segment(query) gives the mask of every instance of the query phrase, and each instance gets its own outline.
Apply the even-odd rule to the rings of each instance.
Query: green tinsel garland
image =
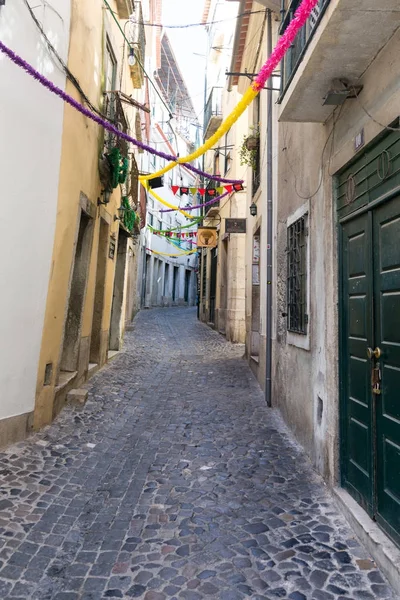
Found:
[[[131,207],[129,202],[128,197],[124,196],[121,200],[121,206],[125,208],[123,220],[123,225],[131,232],[133,231],[137,218],[138,218],[136,213]]]
[[[106,155],[111,167],[111,185],[114,190],[119,184],[123,184],[126,180],[129,166],[129,162],[127,158],[122,158],[120,151],[117,147],[113,147],[110,152]]]

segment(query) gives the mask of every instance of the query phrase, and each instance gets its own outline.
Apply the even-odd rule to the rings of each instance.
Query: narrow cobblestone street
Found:
[[[126,339],[124,352],[89,382],[89,399],[82,411],[68,406],[51,426],[0,454],[1,481],[0,510],[0,599],[98,600],[105,598],[143,598],[147,600],[214,598],[224,600],[287,598],[291,600],[363,600],[396,598],[357,540],[299,447],[294,443],[277,412],[266,407],[263,396],[244,359],[242,346],[234,346],[198,321],[194,309],[159,309],[140,313]]]

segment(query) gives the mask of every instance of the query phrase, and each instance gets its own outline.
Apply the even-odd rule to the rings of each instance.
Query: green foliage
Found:
[[[259,131],[258,127],[251,127],[251,133],[246,136],[244,136],[242,144],[239,150],[240,165],[246,165],[250,166],[254,170],[256,170],[259,150]]]

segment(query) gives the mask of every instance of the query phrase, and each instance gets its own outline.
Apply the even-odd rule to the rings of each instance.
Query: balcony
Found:
[[[282,64],[282,91],[279,101],[281,105],[279,120],[297,122],[325,122],[333,110],[333,106],[324,105],[324,99],[334,79],[348,80],[352,84],[357,84],[365,71],[379,52],[383,48],[400,25],[400,14],[398,0],[351,0],[319,0],[309,20],[300,32]],[[282,34],[292,19],[300,0],[292,0],[284,15],[280,32]]]
[[[204,141],[210,138],[217,130],[221,124],[223,119],[222,110],[222,87],[212,87],[205,109],[204,120]]]
[[[133,48],[136,59],[135,65],[130,66],[131,77],[134,89],[141,89],[144,82],[144,72],[142,66],[145,60],[145,49],[146,43],[141,2],[135,1],[133,4],[134,9],[132,17],[133,19],[130,24],[129,37],[131,45]]]
[[[133,12],[132,7],[132,0],[116,0],[118,15],[120,19],[128,19],[130,15]]]

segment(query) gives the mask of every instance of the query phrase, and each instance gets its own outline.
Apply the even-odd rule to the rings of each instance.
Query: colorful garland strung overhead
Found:
[[[195,210],[196,209],[205,207],[210,206],[218,202],[222,199],[229,195],[229,192],[226,192],[220,196],[218,196],[205,203],[202,204],[189,207],[186,208],[187,211]],[[167,212],[172,212],[178,210],[179,210],[179,206],[174,208],[166,209],[160,209],[161,214],[162,213]]]
[[[154,254],[162,256],[171,257],[179,257],[196,253],[197,252],[197,248],[192,250],[184,251],[184,250],[180,253],[174,254],[166,253],[153,250],[149,248],[146,248],[146,250],[153,253]]]
[[[192,153],[184,157],[175,160],[164,168],[155,173],[141,177],[142,180],[148,180],[163,175],[179,164],[185,164],[195,160],[209,150],[225,135],[244,112],[256,97],[264,86],[294,41],[297,34],[307,21],[319,0],[303,0],[295,12],[294,17],[282,36],[278,41],[272,53],[261,69],[256,79],[247,90],[238,104],[217,130],[205,143]]]
[[[79,112],[119,138],[127,141],[131,143],[145,151],[169,161],[176,161],[177,157],[157,150],[119,130],[107,120],[99,116],[86,108],[44,76],[26,61],[0,41],[0,52],[6,55],[9,59],[51,92],[56,95]],[[183,165],[191,171],[208,179],[220,182],[229,183],[242,183],[244,180],[232,180],[224,178],[220,176],[207,173],[190,164]]]
[[[164,168],[155,173],[140,177],[142,182],[158,177],[166,173],[179,164],[184,165],[189,169],[199,174],[204,173],[189,163],[195,160],[213,147],[229,130],[256,97],[293,43],[297,34],[307,21],[319,0],[303,0],[295,12],[294,17],[275,47],[272,53],[260,71],[256,79],[247,90],[239,103],[214,134],[197,150],[185,157],[178,158],[159,151],[143,143],[120,131],[116,127],[106,120],[87,109],[45,77],[4,44],[0,40],[0,51],[6,55],[13,62],[24,70],[36,80],[79,112],[112,133],[146,151],[172,162]],[[207,178],[216,181],[223,181],[227,183],[243,183],[243,180],[227,180],[215,175],[205,174]]]
[[[165,200],[160,197],[149,185],[147,181],[142,181],[140,182],[143,186],[157,201],[166,206],[172,210],[176,210],[178,211],[188,219],[192,220],[196,218],[194,217],[184,210],[169,203]]]

